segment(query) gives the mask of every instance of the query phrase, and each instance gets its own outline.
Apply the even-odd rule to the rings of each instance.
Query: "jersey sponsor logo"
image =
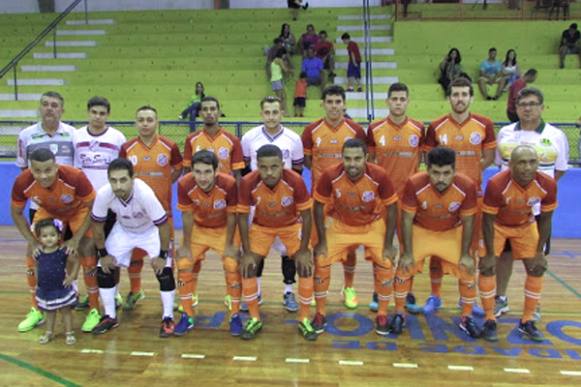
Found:
[[[147,155],[143,157],[144,161],[148,161],[152,159],[151,158],[149,155]]]
[[[482,137],[480,133],[476,132],[472,132],[469,139],[470,143],[474,145],[477,145],[481,144],[482,140]]]
[[[214,201],[213,206],[214,209],[219,210],[226,208],[226,202],[224,199],[221,199]]]
[[[418,147],[419,143],[419,138],[418,136],[414,134],[415,135],[410,135],[408,139],[408,144],[412,147]]]
[[[52,153],[56,155],[58,152],[59,148],[58,144],[53,144],[55,143],[51,144],[50,144],[49,148]]]
[[[330,142],[329,140],[330,144],[337,145],[339,142],[339,140],[338,140],[334,138],[335,139],[331,139]]]
[[[289,196],[283,196],[281,200],[281,206],[284,207],[288,207],[292,205],[293,203],[293,197]]]
[[[455,212],[460,208],[461,204],[460,202],[454,201],[450,203],[448,207],[449,212]]]
[[[448,143],[448,135],[446,134],[444,134],[439,136],[439,141],[440,145],[447,145]]]
[[[169,161],[168,157],[164,154],[158,154],[157,159],[156,161],[159,166],[164,167],[168,165]]]
[[[129,160],[134,166],[138,164],[138,157],[136,155],[132,155],[128,157]]]
[[[63,204],[68,204],[72,203],[74,199],[72,195],[66,194],[62,194],[64,195],[61,195],[60,199]]]
[[[541,200],[539,197],[530,197],[527,202],[527,205],[532,207],[540,204]]]
[[[143,212],[139,211],[140,212],[136,212],[132,213],[132,217],[136,219],[140,219],[144,217],[145,216]]]
[[[460,142],[464,141],[464,136],[462,135],[458,135],[454,137],[455,141]]]
[[[96,151],[96,150],[100,144],[97,140],[91,140],[89,144],[89,150],[94,151],[92,152]]]
[[[375,193],[372,191],[364,191],[362,195],[362,201],[367,203],[373,201],[375,198]]]
[[[218,151],[218,157],[223,160],[227,160],[229,156],[230,153],[228,148],[224,147],[220,147]]]
[[[401,137],[400,135],[396,135],[393,137],[393,141],[395,142],[399,142],[401,141]]]

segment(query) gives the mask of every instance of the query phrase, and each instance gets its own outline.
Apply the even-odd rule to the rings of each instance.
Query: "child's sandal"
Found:
[[[65,333],[66,337],[65,341],[67,345],[72,345],[76,343],[76,339],[73,331],[71,331]]]
[[[42,335],[39,339],[39,343],[42,344],[46,344],[50,342],[53,338],[53,332],[49,331],[46,332],[46,333]]]

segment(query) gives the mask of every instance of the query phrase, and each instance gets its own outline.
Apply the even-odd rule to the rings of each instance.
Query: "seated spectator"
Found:
[[[536,79],[537,73],[537,69],[528,69],[522,77],[513,82],[509,89],[509,92],[507,102],[507,117],[511,122],[515,122],[519,120],[516,111],[516,100],[520,90],[524,89],[529,84],[533,83]]]
[[[270,72],[271,68],[271,64],[274,59],[278,53],[280,51],[285,50],[284,47],[282,39],[276,37],[273,41],[273,45],[267,50],[266,55],[266,62],[265,67],[267,78],[267,79],[271,80],[271,74]]]
[[[443,59],[439,66],[440,75],[438,81],[439,84],[441,85],[445,95],[448,93],[449,84],[455,79],[459,77],[462,73],[461,60],[461,56],[459,50],[456,48],[451,48],[448,53]]]
[[[307,76],[305,72],[301,72],[299,78],[296,82],[295,86],[294,103],[293,102],[295,117],[304,117],[304,110],[306,106],[307,89],[308,85],[307,80]]]
[[[304,10],[308,9],[309,5],[307,1],[303,6],[302,1],[303,0],[287,0],[287,5],[291,13],[291,15],[294,21],[298,20],[298,15],[300,8],[303,8]]]
[[[284,85],[284,76],[291,73],[290,67],[289,69],[283,59],[284,52],[284,48],[283,50],[279,50],[275,57],[271,63],[271,81],[272,89],[276,95],[281,101],[280,106],[281,106],[282,114],[286,115],[287,112],[286,107],[286,93]]]
[[[201,100],[205,97],[204,90],[204,86],[202,82],[196,82],[195,87],[195,94],[191,96],[190,100],[187,105],[185,109],[178,115],[179,119],[183,119],[188,118],[191,131],[195,131],[195,121],[201,106]]]
[[[307,28],[306,32],[302,34],[299,40],[298,45],[298,50],[302,56],[306,56],[307,51],[308,47],[314,46],[319,39],[319,35],[317,34],[313,24],[309,24],[306,28]]]
[[[581,47],[580,43],[581,35],[576,23],[572,23],[567,30],[563,31],[560,44],[559,53],[559,58],[560,62],[559,66],[561,69],[564,68],[564,62],[566,55],[571,54],[577,54],[579,57],[580,65],[581,67]]]
[[[357,43],[353,41],[348,33],[344,33],[341,37],[343,43],[347,45],[347,49],[349,60],[347,70],[347,76],[348,82],[347,91],[354,91],[355,86],[360,93],[362,91],[361,82],[361,56],[359,48]]]
[[[515,49],[509,49],[506,53],[505,59],[502,65],[502,72],[505,79],[506,83],[505,87],[512,85],[514,81],[516,81],[520,76],[520,69],[517,62],[517,57]]]
[[[326,31],[320,31],[319,35],[319,39],[315,45],[314,48],[316,56],[322,59],[324,64],[324,69],[328,71],[328,77],[330,82],[333,83],[333,80],[336,75],[334,72],[335,61],[335,51],[333,43],[327,39],[328,37]]]
[[[295,37],[292,33],[290,29],[290,25],[288,23],[284,23],[281,27],[281,31],[278,38],[282,40],[283,47],[285,48],[288,55],[291,56],[295,54],[296,50],[296,45],[297,43]]]
[[[313,47],[309,47],[306,51],[307,55],[303,60],[301,68],[301,72],[305,72],[307,79],[307,84],[310,86],[319,86],[322,93],[324,86],[323,74],[324,64],[320,57],[315,56],[315,52]]]
[[[478,81],[479,88],[482,95],[486,100],[497,100],[503,92],[506,82],[502,72],[502,65],[500,61],[496,59],[497,53],[496,48],[490,48],[488,54],[488,58],[481,63],[480,68],[480,77]],[[497,88],[496,93],[493,97],[489,96],[487,88],[488,85],[493,85],[497,83]]]

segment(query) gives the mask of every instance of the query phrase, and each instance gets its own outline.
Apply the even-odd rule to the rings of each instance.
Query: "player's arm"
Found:
[[[183,233],[181,249],[180,255],[184,255],[191,259],[191,238],[193,226],[193,215],[192,211],[182,211],[182,221]]]
[[[312,169],[312,155],[305,155],[304,162],[304,164],[307,168]]]
[[[172,184],[176,182],[182,174],[185,168],[184,169],[181,165],[181,163],[179,167],[180,168],[172,167],[171,174],[171,178]]]
[[[325,225],[324,204],[315,199],[314,206],[315,225],[318,238],[318,244],[315,248],[315,256],[327,256],[327,243]]]
[[[487,268],[489,272],[492,268],[492,273],[487,275],[494,275],[495,259],[496,259],[494,251],[494,224],[496,216],[497,215],[484,212],[483,214],[482,227],[483,232],[484,244],[486,249],[486,253],[485,257],[481,258],[479,268],[481,272],[485,272]]]
[[[249,213],[238,213],[238,225],[240,232],[241,242],[243,251],[246,255],[250,253],[249,232],[248,220],[249,220]]]
[[[169,221],[167,221],[162,224],[157,226],[160,239],[160,253],[159,257],[162,258],[165,254],[166,256],[170,246],[170,230],[171,226]]]
[[[537,247],[537,255],[542,254],[544,255],[544,247],[549,239],[550,237],[552,225],[552,220],[553,210],[548,212],[541,212],[539,219],[537,222],[539,234],[539,239]]]
[[[224,251],[224,256],[232,257],[237,258],[239,253],[234,245],[234,236],[237,224],[237,220],[238,216],[236,213],[227,213],[226,234],[226,243]]]
[[[312,215],[311,208],[307,209],[301,210],[300,215],[302,219],[301,236],[301,241],[299,250],[293,257],[297,267],[298,271],[300,277],[311,277],[313,274],[313,259],[309,247],[312,225]]]
[[[299,212],[302,219],[302,223],[301,234],[302,235],[300,247],[300,251],[307,251],[309,247],[310,238],[312,227],[312,213],[310,208]]]
[[[396,256],[395,249],[393,245],[393,239],[395,234],[397,211],[397,204],[393,203],[387,207],[386,216],[386,232],[384,242],[384,259],[389,258],[393,264]]]
[[[474,259],[469,255],[469,251],[471,244],[473,235],[474,215],[467,216],[462,216],[462,222],[463,230],[462,228],[461,250],[461,254],[459,262],[459,265],[464,266],[469,274],[474,273]]]
[[[415,264],[413,253],[412,235],[413,229],[413,221],[415,217],[415,214],[404,210],[402,213],[402,231],[403,235],[404,251],[401,257],[399,262],[399,266],[405,271],[411,272]]]
[[[92,217],[91,228],[92,226],[93,239],[97,253],[97,258],[100,265],[104,273],[109,274],[115,268],[114,259],[108,252],[105,247],[105,230],[104,232],[105,221],[96,218],[93,210]]]
[[[483,170],[487,168],[489,166],[493,164],[495,156],[495,149],[484,149],[483,152],[483,156],[481,160],[481,169]]]
[[[15,225],[20,233],[25,239],[31,247],[33,255],[36,256],[40,249],[40,245],[32,233],[29,226],[27,221],[23,214],[24,206],[20,207],[13,204],[11,204],[11,216]]]
[[[233,171],[233,175],[235,178],[236,182],[236,186],[239,187],[240,185],[240,181],[242,176],[241,171],[242,170],[238,169]]]

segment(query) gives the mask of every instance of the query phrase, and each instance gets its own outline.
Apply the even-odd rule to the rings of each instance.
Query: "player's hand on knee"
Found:
[[[36,242],[30,245],[30,250],[32,253],[32,257],[36,258],[42,251],[42,245],[39,243]]]
[[[414,257],[410,254],[408,254],[404,253],[400,258],[398,265],[401,270],[405,273],[410,273],[412,272],[415,265],[415,261]]]
[[[328,254],[327,242],[320,242],[315,246],[314,250],[314,254],[315,258],[320,257],[318,256],[326,257]]]
[[[300,250],[293,256],[293,260],[295,261],[300,277],[311,277],[313,273],[313,262],[311,252],[307,249],[305,250]]]
[[[223,256],[226,257],[238,258],[239,255],[241,251],[232,244],[226,244],[224,250]]]
[[[73,237],[64,243],[66,250],[67,254],[72,255],[76,255],[78,254],[79,246],[79,240]]]
[[[475,265],[474,258],[467,254],[461,256],[459,262],[459,266],[464,268],[465,271],[469,274],[474,274],[475,270]]]
[[[160,275],[164,269],[166,265],[166,261],[165,259],[160,257],[157,257],[153,259],[152,258],[151,265],[154,271],[157,275]]]
[[[177,255],[178,259],[184,258],[188,259],[192,259],[192,257],[191,250],[189,246],[180,246],[177,250]]]
[[[394,265],[397,253],[397,249],[392,245],[384,247],[382,257],[384,261],[388,260],[391,261],[392,265]]]
[[[73,275],[69,274],[68,274],[64,280],[63,282],[63,286],[66,287],[70,287],[76,279]]]
[[[542,252],[537,252],[537,253],[532,262],[531,269],[534,273],[541,274],[545,272],[548,266],[548,263],[545,256],[544,251],[540,251]]]
[[[486,276],[490,276],[495,274],[496,258],[495,256],[486,255],[479,260],[479,264],[478,266],[481,274]]]
[[[108,274],[112,273],[111,272],[115,267],[115,262],[114,257],[110,256],[111,255],[107,255],[100,258],[99,262],[101,266],[104,273]]]
[[[245,253],[242,257],[240,263],[240,267],[243,278],[248,278],[252,276],[256,275],[257,265],[258,258],[256,254],[252,253]]]

